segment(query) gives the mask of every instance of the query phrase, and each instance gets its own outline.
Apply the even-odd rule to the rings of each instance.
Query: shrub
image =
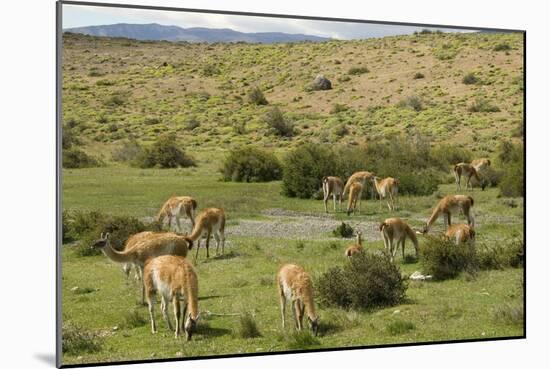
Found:
[[[364,74],[369,72],[369,69],[366,67],[352,67],[348,70],[348,74],[351,75],[359,75]]]
[[[501,195],[511,197],[524,196],[525,192],[524,185],[524,152],[522,144],[514,144],[508,141],[504,141],[499,144],[497,151],[497,163],[502,173],[502,175],[498,184]]]
[[[343,222],[332,231],[333,235],[337,237],[348,238],[352,237],[354,232],[353,228],[348,224],[344,222]]]
[[[62,349],[63,353],[75,355],[82,353],[93,353],[101,351],[103,342],[103,338],[96,333],[69,321],[64,320],[62,327]]]
[[[425,242],[420,245],[421,263],[424,274],[432,275],[435,280],[442,280],[454,278],[464,271],[474,273],[477,267],[476,258],[475,247],[467,243],[457,246],[452,240],[443,240],[439,238],[431,236],[425,236]]]
[[[330,111],[331,114],[335,114],[348,110],[348,108],[346,105],[342,104],[334,103]]]
[[[430,155],[434,162],[438,164],[438,167],[442,170],[448,171],[450,166],[454,165],[458,163],[463,162],[470,163],[473,159],[473,153],[468,149],[464,148],[451,144],[446,144],[442,143],[433,147],[430,151]]]
[[[112,157],[113,161],[121,162],[134,163],[143,153],[143,149],[139,143],[133,137],[121,143],[117,148],[113,150]]]
[[[154,167],[163,168],[171,168],[196,166],[195,160],[189,156],[181,149],[177,146],[175,136],[173,135],[164,135],[159,137],[157,141],[150,147],[145,149],[142,154],[138,157],[137,162],[138,166],[144,168],[150,168]]]
[[[105,106],[114,107],[121,106],[127,102],[127,97],[124,93],[116,92],[118,93],[114,93],[104,101]]]
[[[251,338],[260,337],[261,334],[257,326],[254,317],[248,312],[240,316],[238,329],[237,333],[238,337],[248,339],[246,338]]]
[[[508,324],[515,325],[522,325],[525,323],[524,316],[524,306],[522,302],[518,302],[514,303],[509,303],[502,305],[495,306],[494,315],[495,320]]]
[[[492,105],[485,99],[483,98],[477,98],[468,108],[469,113],[470,112],[499,112],[500,110],[501,109],[494,105]]]
[[[336,126],[333,131],[336,136],[338,137],[342,137],[348,134],[349,132],[349,131],[346,125],[342,123]]]
[[[336,79],[340,82],[347,82],[351,80],[351,77],[347,75],[344,75],[339,77]]]
[[[203,76],[209,77],[220,74],[220,70],[216,65],[212,64],[209,64],[205,66],[202,71]]]
[[[405,99],[400,101],[397,105],[398,107],[403,108],[408,108],[412,109],[417,112],[423,110],[423,104],[421,99],[417,96],[410,96]]]
[[[226,158],[221,169],[224,181],[249,182],[265,182],[274,180],[278,180],[282,178],[282,168],[280,163],[274,154],[254,147],[246,147],[238,149],[232,150]]]
[[[522,240],[512,239],[514,240],[509,240],[501,241],[494,245],[484,244],[477,244],[476,249],[479,268],[484,270],[499,269],[503,269],[509,267],[523,267],[524,263],[524,244]]]
[[[82,168],[97,167],[103,164],[97,159],[87,154],[83,151],[74,147],[62,150],[62,164],[63,168],[67,168],[71,169]]]
[[[505,43],[500,43],[496,45],[495,45],[493,49],[495,51],[507,51],[511,50],[511,48],[509,44]]]
[[[120,322],[120,327],[123,329],[131,329],[143,326],[148,322],[146,318],[136,309],[130,311],[125,314],[121,323]]]
[[[399,335],[415,329],[416,328],[414,324],[412,322],[408,321],[399,320],[395,320],[387,325],[386,328],[387,332],[391,335]]]
[[[361,253],[347,262],[341,267],[333,267],[321,276],[317,284],[321,302],[326,305],[339,306],[345,308],[368,309],[396,305],[404,299],[407,286],[406,281],[402,276],[399,269],[386,255],[380,254]]]
[[[248,92],[248,97],[249,101],[253,104],[260,105],[266,105],[269,103],[268,102],[261,90],[260,91],[259,87],[255,87]]]
[[[418,72],[414,74],[413,79],[421,79],[425,78],[425,75],[422,73]]]
[[[316,192],[321,185],[321,179],[329,173],[335,173],[336,169],[336,160],[329,147],[308,143],[298,147],[287,154],[283,160],[283,193],[288,197],[311,198]]]
[[[264,121],[272,131],[276,134],[280,136],[286,137],[290,137],[294,135],[294,127],[292,122],[286,119],[281,111],[276,107],[275,107],[269,111],[264,115]]]
[[[294,332],[290,337],[287,343],[288,349],[304,349],[309,347],[316,346],[320,345],[320,341],[314,336],[313,336],[311,332],[307,330],[301,330],[303,331]]]
[[[200,122],[195,118],[190,118],[185,122],[185,126],[184,129],[188,131],[191,131],[200,126]]]
[[[64,124],[62,128],[62,149],[69,149],[74,145],[79,145],[80,141],[77,136],[73,133],[73,128],[68,124]]]
[[[462,81],[463,83],[468,85],[473,84],[475,84],[479,82],[479,78],[473,73],[471,72],[469,73],[468,73],[464,76]]]

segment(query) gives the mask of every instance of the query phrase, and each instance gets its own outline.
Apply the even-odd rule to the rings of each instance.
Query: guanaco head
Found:
[[[108,232],[104,235],[102,232],[99,239],[92,244],[92,248],[98,248],[100,249],[104,247],[108,244],[110,236],[109,232]]]
[[[189,314],[184,326],[184,330],[186,335],[186,341],[190,341],[192,337],[192,334],[196,331],[197,323],[199,317],[198,315],[196,319],[192,319],[191,314]]]
[[[418,230],[416,230],[416,233],[419,234],[427,234],[429,230],[427,224],[425,224],[420,231]]]
[[[319,320],[317,316],[315,319],[310,319],[312,318],[308,317],[308,321],[309,321],[312,333],[316,336],[318,335],[318,332],[319,324],[318,322]]]

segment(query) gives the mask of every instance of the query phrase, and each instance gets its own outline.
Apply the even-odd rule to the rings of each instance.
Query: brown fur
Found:
[[[292,264],[285,264],[278,271],[276,279],[280,300],[283,330],[285,327],[285,310],[287,300],[290,298],[294,312],[295,322],[297,330],[302,330],[303,326],[303,322],[304,310],[308,317],[313,333],[317,334],[318,320],[315,310],[312,281],[310,275],[304,271],[302,267]]]
[[[461,211],[468,220],[468,225],[473,227],[475,223],[473,212],[474,199],[470,196],[460,195],[448,195],[439,201],[433,211],[424,228],[422,233],[427,233],[433,224],[442,213],[443,215],[446,228],[451,225],[451,214]]]
[[[464,224],[456,224],[449,227],[444,234],[444,238],[448,240],[454,240],[457,245],[468,242],[471,243],[475,242],[475,230],[471,226]]]
[[[357,202],[359,202],[359,213],[361,210],[361,197],[363,189],[363,185],[359,182],[355,182],[350,185],[348,204],[347,211],[347,215],[349,215],[353,211],[354,215],[357,206]]]
[[[475,159],[469,164],[471,165],[479,172],[491,166],[491,162],[489,159],[485,158],[481,158],[479,159]]]
[[[382,198],[386,199],[388,196],[387,205],[390,211],[395,210],[395,204],[397,201],[399,181],[395,178],[389,177],[382,179],[373,176],[372,179],[374,187],[379,196],[380,201],[379,204],[380,204],[379,208],[381,208]]]
[[[140,275],[143,275],[143,268],[147,259],[162,255],[178,255],[184,257],[187,255],[188,249],[192,248],[193,243],[188,237],[169,232],[142,232],[132,236],[127,240],[123,251],[118,251],[113,248],[109,240],[109,234],[104,236],[102,234],[100,239],[94,243],[93,247],[101,249],[105,255],[115,262],[124,263],[130,263],[134,265],[139,269]],[[144,302],[144,288],[142,288],[142,302]]]
[[[364,250],[362,246],[362,234],[361,232],[357,232],[356,241],[356,243],[349,246],[347,248],[345,251],[345,255],[349,258],[354,255],[363,252]]]
[[[415,253],[418,258],[418,241],[415,233],[412,229],[406,222],[399,218],[395,217],[396,218],[389,218],[380,224],[379,228],[383,238],[386,251],[389,252],[390,258],[393,261],[400,244],[402,249],[402,257],[405,258],[405,244],[406,238],[409,238],[412,242],[415,248]],[[394,241],[396,246],[394,249]]]
[[[323,177],[322,182],[322,186],[324,197],[323,201],[324,201],[325,212],[328,213],[327,204],[329,196],[332,195],[333,199],[334,211],[336,211],[336,199],[338,196],[339,202],[339,206],[340,212],[342,209],[342,203],[344,183],[339,177],[331,176]]]
[[[374,174],[370,172],[366,171],[360,171],[353,173],[348,179],[344,187],[343,196],[345,196],[348,192],[352,184],[358,182],[365,186],[367,180],[368,180],[374,176]]]
[[[177,227],[177,231],[182,232],[182,230],[180,222],[180,218],[185,215],[190,219],[193,228],[195,224],[195,211],[197,207],[197,203],[192,197],[184,196],[174,196],[167,200],[162,207],[157,215],[157,221],[162,223],[166,217],[168,220],[168,228],[170,229],[172,222],[172,218],[175,218]]]
[[[198,308],[198,282],[197,275],[193,267],[189,261],[183,257],[171,255],[164,255],[157,257],[148,259],[144,267],[144,283],[151,322],[152,333],[157,333],[153,309],[155,292],[159,292],[161,299],[161,308],[163,316],[170,330],[173,330],[167,312],[168,305],[171,301],[174,309],[175,325],[175,337],[178,338],[180,331],[180,325],[183,323],[188,341],[190,339],[196,324],[199,315]],[[180,299],[182,296],[186,303],[180,319]]]
[[[197,259],[200,246],[200,242],[199,238],[204,235],[206,235],[206,248],[207,258],[209,258],[209,243],[212,232],[216,241],[216,255],[217,253],[221,242],[222,246],[222,256],[224,252],[225,237],[224,232],[226,220],[224,210],[220,208],[206,208],[197,216],[195,225],[191,234],[189,237],[193,242],[197,240],[197,249],[196,251],[195,260]]]
[[[471,183],[471,178],[474,177],[479,183],[481,180],[475,167],[470,164],[466,163],[459,163],[454,166],[453,171],[455,176],[455,180],[457,187],[457,191],[461,190],[461,177],[464,176],[467,178],[466,188],[470,187],[473,191],[473,187]]]

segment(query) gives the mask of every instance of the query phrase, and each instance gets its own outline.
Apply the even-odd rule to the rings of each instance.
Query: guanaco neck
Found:
[[[362,238],[361,233],[358,233],[356,237],[356,239],[357,245],[362,246]]]
[[[193,241],[195,241],[202,235],[204,228],[204,226],[202,222],[197,222],[190,235],[188,236],[187,237]]]
[[[129,254],[125,252],[120,252],[112,248],[111,242],[107,242],[105,246],[102,249],[103,253],[109,258],[114,261],[120,263],[131,262],[133,261],[133,257]]]
[[[414,231],[408,226],[406,228],[406,232],[408,236],[413,243],[416,251],[417,249],[418,251],[418,240]]]
[[[382,190],[381,185],[381,180],[380,180],[375,177],[373,177],[373,182],[375,190],[380,194],[381,190]]]
[[[312,289],[308,288],[306,292],[306,293],[303,294],[302,298],[304,305],[306,313],[308,316],[312,321],[316,319],[317,317],[315,309],[313,297],[313,293]]]
[[[189,281],[189,286],[187,289],[187,298],[188,312],[191,318],[195,321],[198,317],[199,312],[198,309],[198,288],[196,278],[192,277],[193,279]]]
[[[441,212],[441,210],[439,206],[437,206],[434,210],[432,214],[428,220],[426,224],[426,232],[430,229],[433,224],[438,218]]]

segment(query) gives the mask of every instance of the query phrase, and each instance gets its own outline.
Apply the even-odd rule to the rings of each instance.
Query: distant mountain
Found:
[[[201,42],[231,42],[268,43],[311,41],[318,42],[330,40],[330,38],[301,34],[290,34],[278,32],[244,33],[229,29],[217,29],[196,27],[192,28],[183,28],[176,26],[167,26],[154,23],[148,24],[130,24],[120,23],[119,24],[79,27],[64,29],[64,32],[78,33],[95,36],[112,37],[121,37],[139,40],[157,40],[178,41]]]

